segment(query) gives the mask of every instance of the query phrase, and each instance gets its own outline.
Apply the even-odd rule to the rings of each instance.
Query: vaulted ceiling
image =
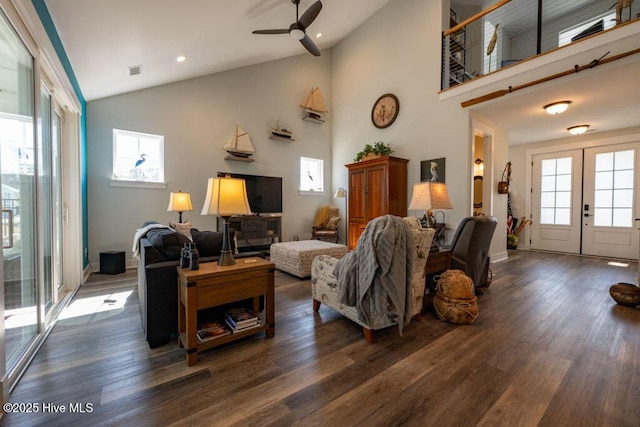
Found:
[[[90,100],[286,57],[308,53],[301,44],[287,35],[254,35],[252,30],[270,28],[287,28],[295,19],[295,5],[289,0],[191,0],[185,3],[172,0],[45,0],[50,13],[62,40],[85,98]],[[638,126],[640,58],[638,54],[631,58],[583,73],[579,76],[552,82],[473,107],[477,111],[508,130],[510,145],[565,137],[567,126],[590,122],[594,131],[604,131]],[[387,4],[391,0],[322,0],[322,11],[307,31],[321,50],[330,48]],[[572,99],[574,103],[569,111],[551,121],[541,108],[545,103],[561,99]],[[579,58],[567,58],[565,68],[584,63],[601,56],[607,49],[596,49]],[[621,45],[611,55],[640,46],[640,30]],[[316,1],[300,0],[300,15]],[[130,67],[141,66],[139,75],[130,76]],[[474,5],[479,0],[455,0]],[[184,62],[175,62],[179,55],[187,56]],[[576,1],[559,1],[569,7]]]

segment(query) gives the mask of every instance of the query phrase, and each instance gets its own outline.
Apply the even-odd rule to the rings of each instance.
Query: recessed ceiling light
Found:
[[[182,55],[181,55],[176,58],[177,63],[178,62],[184,62],[186,60],[186,56]]]
[[[317,38],[321,38],[323,35],[324,34],[320,32],[316,34],[315,37]]]
[[[567,131],[573,135],[580,135],[584,133],[589,129],[590,125],[586,124],[582,124],[584,125],[578,125],[567,128]]]
[[[560,114],[566,111],[571,103],[573,102],[570,101],[558,101],[560,102],[556,102],[549,104],[548,104],[543,107],[547,112],[547,113],[551,115],[555,115]]]

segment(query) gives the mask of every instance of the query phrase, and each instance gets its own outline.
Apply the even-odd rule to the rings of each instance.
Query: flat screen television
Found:
[[[240,178],[245,180],[248,200],[252,213],[257,214],[277,214],[282,213],[282,177],[273,177],[221,172],[218,172],[217,176],[222,177],[228,175],[234,178]]]

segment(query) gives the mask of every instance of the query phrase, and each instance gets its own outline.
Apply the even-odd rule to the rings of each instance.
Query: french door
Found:
[[[640,183],[638,171],[640,142],[566,151],[533,156],[531,249],[537,249],[617,258],[638,259],[638,234],[634,220],[640,209],[640,201],[636,194]]]

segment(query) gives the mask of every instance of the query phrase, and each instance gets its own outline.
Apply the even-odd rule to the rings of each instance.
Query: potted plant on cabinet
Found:
[[[357,153],[356,157],[354,158],[354,162],[359,162],[361,161],[383,156],[387,156],[393,153],[394,151],[389,144],[386,144],[381,141],[379,141],[373,144],[375,145],[366,144],[362,151]]]

